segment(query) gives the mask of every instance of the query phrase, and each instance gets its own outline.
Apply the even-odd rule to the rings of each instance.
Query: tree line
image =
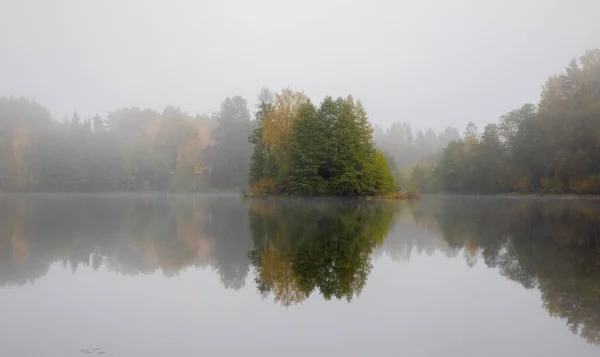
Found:
[[[430,128],[425,131],[419,130],[413,133],[411,123],[398,121],[391,124],[389,128],[385,129],[379,125],[375,126],[373,135],[376,146],[386,154],[394,168],[409,168],[417,164],[428,163],[434,163],[438,161],[444,148],[451,142],[461,138],[459,131],[453,127],[448,127],[438,134],[434,130]]]
[[[252,192],[303,195],[369,196],[416,188],[423,192],[440,192],[493,194],[510,192],[600,194],[600,50],[589,50],[577,60],[572,60],[562,74],[551,76],[544,85],[538,104],[526,104],[502,116],[498,123],[487,124],[482,132],[471,122],[461,137],[455,128],[449,127],[437,135],[432,129],[414,134],[409,124],[397,122],[388,129],[372,128],[362,104],[351,97],[334,99],[328,96],[316,107],[304,93],[286,90],[276,94],[263,90],[259,95],[259,105],[253,119],[246,101],[240,97],[227,98],[222,102],[220,110],[212,115],[190,115],[170,105],[161,113],[150,109],[126,108],[109,113],[107,117],[82,118],[76,113],[62,121],[53,120],[48,110],[34,101],[7,97],[0,98],[0,192],[71,192],[160,191],[189,192],[210,189],[244,189],[250,184]]]
[[[287,89],[276,95],[265,89],[259,95],[259,103],[254,121],[244,98],[238,96],[224,99],[219,111],[213,114],[192,116],[173,106],[166,107],[162,113],[150,109],[126,108],[111,112],[105,117],[82,118],[76,113],[59,121],[53,120],[48,110],[34,101],[9,97],[0,98],[0,192],[132,192],[147,191],[192,192],[210,189],[245,189],[250,183],[253,191],[274,194],[362,196],[394,193],[395,184],[385,156],[373,144],[373,130],[361,103],[351,97],[334,99],[327,96],[317,109],[305,94]]]
[[[48,110],[34,101],[18,98],[5,97],[0,99],[0,192],[96,192],[119,191],[169,191],[184,192],[197,191],[208,188],[231,189],[245,186],[250,147],[247,139],[252,130],[251,116],[245,100],[240,97],[227,98],[223,102],[219,111],[212,116],[204,115],[192,116],[170,105],[161,113],[150,109],[130,108],[122,109],[112,112],[104,119],[97,115],[91,118],[82,118],[76,113],[59,121],[53,120]]]
[[[577,60],[573,59],[566,68],[564,73],[551,76],[544,85],[537,105],[528,103],[502,116],[498,123],[487,124],[481,133],[473,123],[469,124],[462,139],[451,142],[444,150],[438,163],[433,167],[418,166],[413,169],[412,181],[423,191],[442,191],[458,193],[479,193],[484,194],[516,192],[521,193],[555,193],[600,194],[600,49],[588,51]]]

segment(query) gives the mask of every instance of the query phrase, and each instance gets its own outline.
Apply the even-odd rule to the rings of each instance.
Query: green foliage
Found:
[[[394,179],[390,170],[388,163],[385,158],[383,153],[379,152],[374,155],[373,169],[375,176],[375,181],[374,183],[375,187],[379,187],[380,193],[387,194],[394,193],[396,190]]]
[[[600,182],[597,178],[600,173],[600,91],[600,50],[592,50],[585,53],[579,61],[573,60],[563,74],[551,77],[544,86],[538,106],[527,104],[502,116],[499,123],[487,125],[480,136],[473,125],[468,128],[463,140],[449,144],[444,151],[436,170],[441,184],[441,190],[451,192],[476,193],[503,193],[501,192],[600,194]]]
[[[285,133],[288,143],[269,146],[261,132],[265,120],[270,120],[269,113],[273,110],[270,104],[262,103],[257,114],[257,127],[250,140],[255,145],[250,166],[250,182],[254,183],[264,178],[273,179],[277,184],[277,193],[309,196],[320,195],[347,196],[368,196],[391,193],[395,187],[389,166],[383,154],[376,151],[372,141],[372,129],[362,104],[351,97],[334,99],[326,97],[317,109],[310,101],[303,101],[298,107],[294,117],[288,121],[292,123],[290,133]],[[268,142],[279,142],[270,135]]]
[[[251,261],[257,272],[256,277],[258,288],[261,293],[271,293],[276,301],[286,306],[302,302],[317,289],[326,300],[333,298],[351,300],[362,292],[371,269],[371,253],[376,246],[383,243],[394,216],[394,205],[390,203],[373,203],[361,201],[334,200],[318,201],[310,200],[296,201],[298,200],[273,201],[252,199],[249,219],[254,248],[249,254]]]
[[[302,195],[319,195],[325,193],[325,188],[326,179],[319,174],[320,169],[327,166],[327,158],[322,149],[328,145],[324,132],[325,128],[324,122],[317,115],[317,109],[309,102],[301,105],[299,109],[298,116],[292,130],[290,150],[290,167],[285,169],[288,171],[286,184],[289,188],[290,193]]]
[[[436,169],[437,173],[440,177],[440,181],[443,190],[454,192],[462,192],[464,189],[464,181],[462,173],[466,170],[467,165],[465,164],[467,155],[463,141],[454,141],[448,145],[444,151],[441,159]]]
[[[435,171],[435,167],[433,165],[425,164],[418,164],[413,168],[409,186],[408,189],[415,190],[419,192],[428,193],[435,192],[439,191],[439,181]]]

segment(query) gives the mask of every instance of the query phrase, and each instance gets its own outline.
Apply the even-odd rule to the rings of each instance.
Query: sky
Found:
[[[409,1],[359,0],[251,0],[111,0],[93,1],[71,0],[0,0],[0,95],[23,96],[37,101],[48,108],[57,120],[76,110],[81,116],[102,115],[122,107],[149,107],[160,111],[168,105],[174,105],[191,114],[214,112],[226,96],[240,95],[246,98],[253,112],[258,91],[264,86],[276,91],[287,87],[305,92],[316,103],[328,94],[335,97],[350,94],[364,103],[372,122],[385,127],[396,121],[410,122],[414,128],[439,130],[450,125],[463,129],[470,120],[480,127],[526,102],[537,103],[542,85],[550,75],[561,72],[571,58],[581,56],[586,49],[600,47],[600,0],[415,0]]]

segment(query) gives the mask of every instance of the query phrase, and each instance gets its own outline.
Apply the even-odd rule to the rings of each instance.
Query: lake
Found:
[[[0,356],[235,356],[598,356],[600,352],[600,204],[599,200],[505,198],[425,197],[415,202],[385,202],[332,199],[270,199],[245,201],[236,195],[189,196],[116,195],[0,195]]]

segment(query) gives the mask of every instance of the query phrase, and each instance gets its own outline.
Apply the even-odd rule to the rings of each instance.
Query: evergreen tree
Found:
[[[250,159],[250,153],[251,149],[248,140],[252,132],[252,128],[250,120],[250,113],[248,109],[246,100],[239,96],[231,98],[227,98],[222,102],[220,111],[216,116],[217,127],[212,134],[216,144],[215,152],[215,156],[212,169],[211,182],[214,187],[225,188],[234,188],[245,187],[247,184],[248,171]]]
[[[333,100],[330,96],[324,99],[318,109],[309,101],[287,90],[275,100],[284,100],[295,105],[280,113],[276,113],[278,108],[264,116],[264,110],[272,108],[265,104],[261,105],[257,118],[260,122],[250,140],[255,145],[250,167],[250,179],[255,193],[276,193],[302,195],[368,196],[392,193],[396,187],[384,154],[376,151],[372,139],[373,131],[362,104],[350,97]],[[267,162],[271,167],[275,160],[278,174],[272,175],[264,169]],[[264,132],[266,122],[270,126],[269,133]],[[278,124],[273,123],[283,118],[285,123]],[[290,130],[285,128],[290,123]],[[297,98],[293,102],[289,98]]]
[[[323,166],[325,157],[322,151],[326,144],[326,139],[323,131],[324,123],[318,119],[316,107],[310,101],[300,106],[297,119],[294,124],[291,135],[289,181],[286,185],[291,193],[303,195],[317,195],[325,193],[325,179],[319,175],[319,169]]]

